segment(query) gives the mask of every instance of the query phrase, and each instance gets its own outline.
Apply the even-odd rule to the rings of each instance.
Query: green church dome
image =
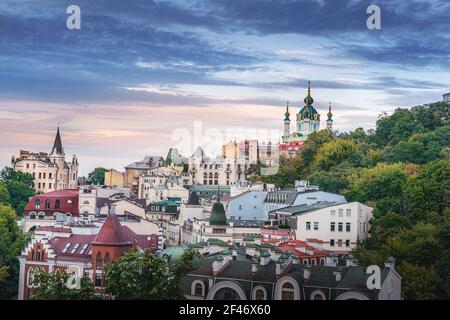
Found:
[[[218,201],[214,204],[211,212],[209,221],[210,225],[228,225],[224,207],[222,203]]]

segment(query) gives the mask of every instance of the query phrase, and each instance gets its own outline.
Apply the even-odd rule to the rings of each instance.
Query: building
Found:
[[[194,246],[202,253],[203,257],[196,265],[183,279],[181,285],[185,292],[185,297],[190,300],[401,300],[401,278],[395,269],[394,259],[387,260],[384,267],[380,268],[380,289],[370,289],[367,284],[370,274],[366,271],[367,267],[359,266],[353,261],[351,256],[347,257],[346,266],[337,265],[337,258],[331,254],[322,259],[323,265],[304,264],[296,255],[288,251],[284,252],[270,248],[264,248],[255,251],[255,255],[251,256],[246,253],[247,248],[228,247],[222,242],[210,242]],[[182,257],[183,247],[178,247],[163,253],[164,258],[174,264]]]
[[[443,101],[446,102],[450,102],[450,92],[443,95]]]
[[[173,243],[178,243],[179,239],[179,219],[181,202],[181,198],[168,198],[165,200],[152,203],[147,205],[145,215],[147,220],[151,221],[157,225],[161,228],[162,235],[164,238],[164,242]]]
[[[291,206],[275,210],[269,213],[269,217],[273,224],[278,225],[286,225],[295,231],[296,239],[306,241],[309,239],[317,239],[323,241],[323,248],[336,254],[347,253],[356,248],[357,243],[368,238],[370,227],[370,221],[372,217],[372,208],[358,202],[345,203],[323,202],[318,202],[311,204],[304,204]]]
[[[266,220],[267,218],[266,213],[264,209],[264,201],[268,193],[267,191],[247,191],[235,197],[231,198],[227,208],[227,218],[231,220]]]
[[[118,187],[123,188],[124,186],[125,174],[124,172],[120,172],[116,170],[113,169],[105,172],[104,185],[110,187]]]
[[[125,167],[124,187],[129,188],[136,194],[138,194],[139,177],[144,174],[150,169],[156,168],[164,165],[164,161],[163,157],[159,156],[146,156],[140,161],[131,163]]]
[[[210,202],[211,200],[215,200],[218,196],[222,199],[229,199],[231,190],[230,186],[220,185],[209,185],[195,184],[189,187],[189,194],[195,193],[199,199],[200,203]]]
[[[158,168],[151,169],[139,177],[139,181],[138,194],[139,198],[145,199],[148,203],[160,201],[170,198],[175,198],[173,197],[181,198],[182,203],[187,203],[189,196],[189,190],[184,186],[190,183],[189,175],[171,167],[156,167]]]
[[[66,161],[64,149],[62,143],[59,127],[58,126],[53,146],[50,153],[41,152],[35,153],[21,150],[18,156],[11,159],[11,166],[13,170],[20,172],[28,173],[32,175],[34,179],[34,186],[36,191],[44,193],[64,189],[72,189],[77,187],[78,173],[79,164],[77,158],[74,154],[70,163]]]
[[[39,269],[51,272],[58,270],[64,270],[78,277],[86,276],[92,279],[97,293],[103,292],[105,285],[105,280],[103,274],[103,265],[110,263],[135,246],[154,253],[157,249],[158,237],[155,233],[140,233],[133,230],[131,224],[125,225],[114,214],[110,214],[102,224],[100,228],[88,226],[78,228],[58,227],[41,227],[37,228],[31,239],[19,257],[20,267],[18,300],[32,299],[36,287],[33,281],[34,272]]]

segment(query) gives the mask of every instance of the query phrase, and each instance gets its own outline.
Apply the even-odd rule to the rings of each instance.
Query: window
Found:
[[[288,282],[282,285],[282,292],[281,296],[282,300],[294,300],[294,288],[292,284]]]
[[[330,246],[333,247],[335,246],[335,241],[336,240],[332,239],[330,241]]]
[[[62,251],[62,253],[66,253],[67,251],[71,245],[71,243],[67,243]]]
[[[351,216],[351,209],[346,209],[346,216],[349,217]]]
[[[331,232],[335,232],[335,222],[331,222],[330,225],[330,230]]]
[[[340,222],[338,224],[338,230],[339,232],[343,232],[343,224],[344,223]]]
[[[46,179],[46,173],[43,173],[43,179]]]
[[[314,230],[317,230],[315,231],[319,230],[319,222],[314,222]]]
[[[196,284],[195,282],[194,289],[194,296],[203,296],[203,287],[202,283],[198,282]]]
[[[96,272],[95,283],[95,287],[101,287],[102,285],[101,286],[102,275],[97,273]]]
[[[97,269],[101,269],[102,267],[103,262],[102,260],[102,256],[100,252],[99,251],[96,257],[96,267]]]
[[[74,254],[78,248],[80,244],[78,243],[77,242],[73,248],[72,247],[71,254]]]
[[[366,232],[366,224],[364,221],[363,227],[363,231]]]
[[[55,201],[55,209],[60,209],[60,201],[61,200],[57,199]]]
[[[322,292],[318,290],[314,291],[311,295],[311,300],[326,300],[325,294]]]
[[[110,256],[108,252],[107,252],[104,259],[104,264],[107,265],[110,263]]]
[[[343,217],[343,209],[339,209],[338,213],[339,211],[338,215],[339,213],[339,217]]]
[[[348,247],[350,247],[350,240],[346,240],[345,242],[345,246]]]
[[[49,179],[52,179],[52,173],[49,173]]]
[[[35,219],[36,217],[36,213],[35,212],[31,212],[29,216],[30,219]]]
[[[311,230],[311,222],[306,222],[306,230]]]
[[[262,288],[261,290],[260,288],[259,290],[259,288],[255,290],[255,300],[265,300],[265,293]]]
[[[342,247],[343,243],[343,241],[344,240],[340,239],[338,241],[338,246],[341,247]]]
[[[49,183],[49,189],[53,188],[52,187],[52,183]]]
[[[35,200],[35,209],[40,209],[40,199],[39,198]]]
[[[42,175],[39,171],[38,176],[38,178],[41,179],[42,177]]]
[[[88,244],[84,244],[79,253],[80,254],[84,254],[84,253],[86,250],[88,246]]]
[[[347,222],[346,225],[346,232],[350,232],[351,230],[351,223]]]
[[[40,212],[38,216],[40,220],[41,219],[44,219],[45,217],[45,213],[44,212]]]
[[[46,199],[45,204],[45,209],[50,209],[50,200],[48,199]]]

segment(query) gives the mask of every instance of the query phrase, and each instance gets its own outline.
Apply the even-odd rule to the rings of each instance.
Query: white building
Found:
[[[446,102],[450,102],[450,92],[443,95],[443,101]]]
[[[165,200],[170,197],[176,197],[181,198],[182,203],[186,203],[189,196],[189,190],[183,186],[190,184],[190,179],[188,175],[181,172],[180,171],[170,167],[158,167],[147,171],[147,173],[139,177],[139,198],[147,200],[147,204],[154,202]]]
[[[308,239],[318,239],[324,242],[324,249],[335,253],[348,252],[356,248],[357,243],[367,238],[370,230],[370,221],[372,217],[372,208],[358,202],[344,203],[340,204],[327,202],[319,202],[309,205],[307,204],[292,206],[277,210],[271,213],[272,217],[275,217],[279,225],[290,225],[295,231],[296,239],[304,241]]]
[[[35,191],[44,193],[64,189],[73,189],[77,187],[78,171],[79,166],[77,157],[73,155],[71,163],[66,161],[64,150],[61,139],[60,132],[58,127],[53,146],[51,151],[49,154],[44,152],[35,153],[21,150],[18,156],[11,159],[11,166],[13,170],[30,174],[34,177]]]

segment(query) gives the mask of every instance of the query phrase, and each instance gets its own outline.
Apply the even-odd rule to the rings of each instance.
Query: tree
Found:
[[[0,267],[2,270],[2,274],[4,278],[2,283],[0,286],[0,299],[7,299],[13,297],[17,292],[17,287],[19,271],[19,263],[17,257],[25,245],[25,241],[23,233],[19,229],[17,224],[15,212],[8,206],[0,205]]]
[[[11,204],[11,198],[8,190],[5,184],[1,182],[0,183],[0,204],[9,205]]]
[[[381,163],[373,168],[366,168],[349,178],[349,188],[343,192],[348,200],[362,202],[374,206],[374,213],[377,217],[388,212],[405,213],[405,202],[403,193],[403,189],[406,182],[407,177],[404,164],[387,164]]]
[[[433,300],[437,298],[445,298],[445,294],[442,290],[442,285],[440,282],[439,276],[434,268],[428,268],[411,263],[406,262],[402,262],[397,269],[402,276],[402,291],[405,299],[410,300]]]
[[[36,286],[34,299],[39,300],[86,300],[94,298],[94,287],[92,281],[86,277],[82,277],[80,280],[80,288],[72,288],[68,285],[68,281],[71,275],[64,270],[58,269],[50,273],[44,270],[39,270],[35,272],[33,280]],[[72,281],[70,284],[73,285]]]
[[[98,167],[96,168],[88,174],[88,182],[89,184],[98,185],[103,185],[104,183],[105,178],[105,174],[108,170],[104,168],[100,167]]]
[[[15,171],[9,167],[5,167],[0,174],[0,180],[6,187],[10,196],[10,203],[13,208],[17,213],[18,217],[23,215],[23,211],[27,203],[29,198],[35,194],[34,187],[34,181],[33,177],[29,174]]]
[[[410,177],[407,182],[405,190],[408,195],[408,201],[407,203],[408,211],[412,218],[416,220],[421,219],[430,219],[434,217],[430,214],[434,212],[438,217],[443,215],[444,210],[450,206],[450,160],[437,160],[426,164],[421,167],[419,173]]]
[[[354,153],[356,149],[356,143],[349,140],[345,140],[341,138],[337,138],[332,141],[326,143],[321,146],[317,151],[313,161],[313,168],[320,170],[328,170],[335,166],[339,164],[350,157]]]
[[[165,260],[160,257],[153,254],[146,250],[142,250],[135,248],[115,260],[105,267],[105,275],[108,285],[105,292],[112,295],[117,299],[133,299],[137,300],[148,299],[153,299],[157,300],[164,299],[181,299],[183,295],[179,285],[182,276],[184,276],[192,266],[193,258],[199,256],[198,252],[192,249],[187,249],[180,261],[174,268],[170,268]]]

